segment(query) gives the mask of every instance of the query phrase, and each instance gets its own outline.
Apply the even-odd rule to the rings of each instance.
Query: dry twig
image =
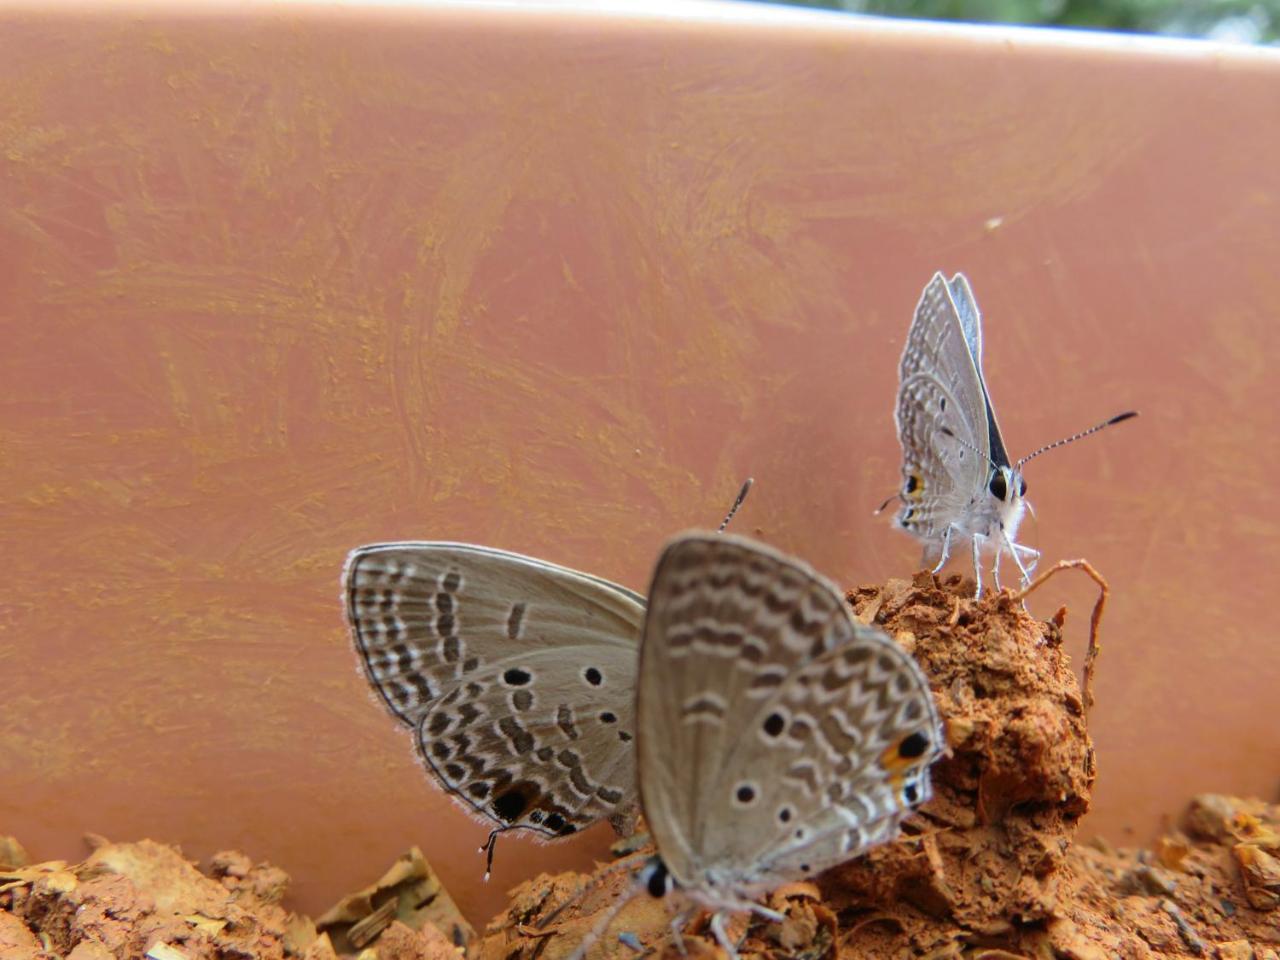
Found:
[[[1023,589],[1014,595],[1014,600],[1021,601],[1060,571],[1071,569],[1081,569],[1099,586],[1100,594],[1091,614],[1089,640],[1084,664],[1082,690],[1083,703],[1086,716],[1094,701],[1092,684],[1096,660],[1100,650],[1098,638],[1100,622],[1109,594],[1109,584],[1086,559],[1060,561],[1047,571],[1037,577]]]

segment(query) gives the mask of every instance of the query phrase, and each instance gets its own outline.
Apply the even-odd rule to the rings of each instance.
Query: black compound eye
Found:
[[[1002,501],[1005,500],[1008,492],[1005,477],[1002,471],[998,470],[993,473],[989,483],[989,491],[995,498]]]
[[[1019,496],[1025,497],[1027,489],[1027,484],[1024,478],[1019,477]]]
[[[646,886],[650,895],[655,898],[662,898],[671,890],[670,876],[664,863],[659,860],[654,863],[647,880]]]

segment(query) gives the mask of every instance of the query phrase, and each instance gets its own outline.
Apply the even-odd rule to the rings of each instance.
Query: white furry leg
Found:
[[[936,575],[942,570],[950,556],[950,552],[952,528],[948,527],[945,532],[942,542],[941,553],[941,558],[931,572]]]
[[[687,958],[688,954],[685,945],[683,934],[683,929],[691,913],[691,909],[686,909],[675,915],[669,925],[669,929],[671,940],[676,947],[681,956]]]
[[[1030,580],[1030,575],[1034,573],[1041,555],[1039,550],[1010,541],[1010,550],[1019,562],[1019,567],[1025,583]],[[1027,561],[1024,567],[1023,560]]]
[[[974,598],[975,601],[981,598],[983,588],[982,571],[980,560],[980,554],[979,535],[975,533],[971,539],[973,564],[976,583]],[[998,578],[997,580],[997,590],[998,588]]]
[[[740,960],[736,948],[730,941],[724,926],[724,914],[718,911],[711,917],[710,926],[715,939],[724,950],[728,960]]]
[[[1031,560],[1030,570],[1033,571],[1040,557],[1040,551],[1021,545],[1011,540],[1006,533],[1002,530],[1002,540],[1019,569],[1021,577],[1021,584],[1025,587],[1030,581],[1030,572],[1022,560],[1024,556]]]

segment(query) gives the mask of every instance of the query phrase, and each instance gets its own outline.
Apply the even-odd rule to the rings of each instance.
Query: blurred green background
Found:
[[[771,0],[789,5],[921,19],[1050,26],[1159,34],[1170,36],[1203,38],[1229,42],[1275,44],[1280,37],[1280,0]]]

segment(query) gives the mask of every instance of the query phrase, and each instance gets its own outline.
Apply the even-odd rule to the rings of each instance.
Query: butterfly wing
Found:
[[[363,546],[349,555],[343,579],[348,622],[366,677],[394,717],[415,730],[423,759],[444,788],[471,810],[501,827],[525,827],[547,836],[558,836],[629,808],[635,801],[631,746],[637,638],[645,607],[643,596],[606,580],[515,553],[459,543],[409,542]],[[590,797],[557,793],[552,784],[591,785]]]
[[[972,290],[966,277],[958,273],[948,283],[948,289],[961,324],[982,391],[990,461],[996,466],[1008,466],[1010,462],[987,390],[983,369],[981,319]]]
[[[690,534],[671,542],[658,562],[642,637],[637,710],[637,742],[641,804],[661,856],[677,882],[714,897],[718,889],[731,897],[816,872],[892,835],[899,817],[928,795],[927,767],[940,749],[941,735],[929,688],[913,659],[879,631],[856,622],[836,589],[806,566],[742,538]]]
[[[765,711],[786,710],[790,720],[785,736],[792,751],[806,744],[810,729],[818,748],[794,758],[782,780],[772,790],[774,796],[765,800],[765,809],[779,811],[790,806],[796,788],[802,791],[811,807],[804,824],[786,832],[784,823],[742,862],[744,871],[756,864],[755,882],[770,888],[783,880],[812,876],[897,836],[900,820],[931,797],[929,768],[946,747],[929,684],[914,659],[880,630],[857,622],[842,608],[841,615],[848,617],[846,642],[802,667],[788,681]]]
[[[636,648],[594,643],[518,652],[474,673],[433,705],[418,727],[417,738],[421,757],[445,789],[480,816],[502,828],[525,828],[547,838],[565,837],[602,819],[624,824],[635,803],[634,712]]]
[[[982,370],[982,340],[981,317],[967,279],[964,275],[959,273],[946,283],[951,301],[955,308],[971,358],[980,375]]]
[[[985,391],[972,347],[981,352],[980,318],[966,279],[958,274],[950,283],[938,272],[926,287],[917,307],[900,363],[900,381],[895,419],[903,452],[904,505],[896,517],[900,526],[928,541],[940,539],[951,522],[967,513],[974,498],[984,492],[989,466],[991,432]]]

